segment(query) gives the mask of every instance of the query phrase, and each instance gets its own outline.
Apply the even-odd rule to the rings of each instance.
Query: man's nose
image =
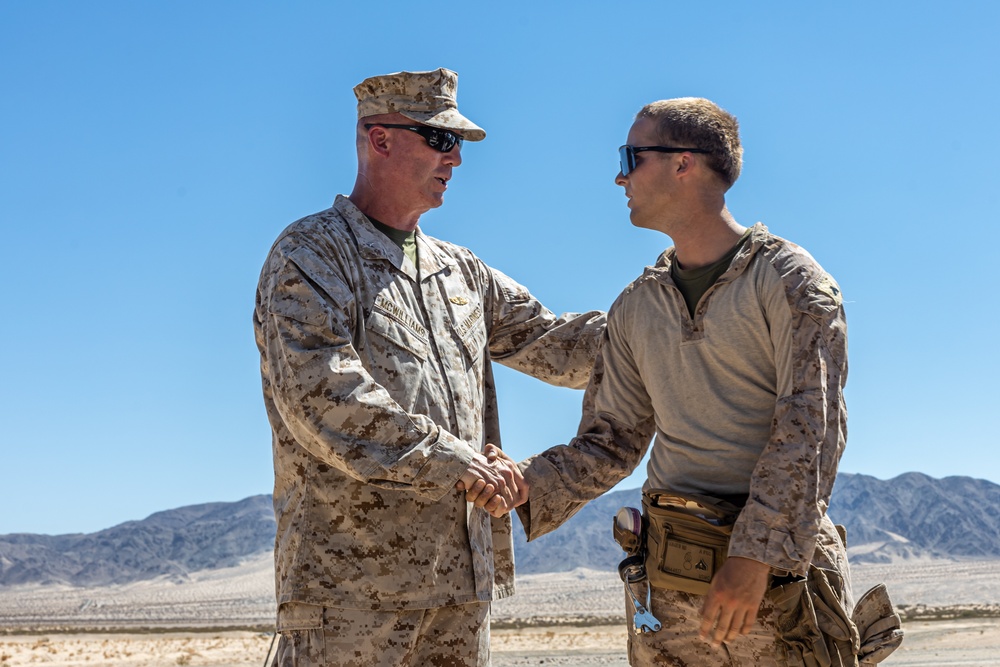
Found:
[[[461,146],[457,144],[448,152],[443,154],[444,156],[444,163],[454,167],[458,166],[462,163],[461,150]]]
[[[622,175],[621,169],[616,176],[614,180],[615,184],[625,188],[626,185],[626,177]]]

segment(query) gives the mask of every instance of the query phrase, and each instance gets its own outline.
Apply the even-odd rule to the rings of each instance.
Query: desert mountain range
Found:
[[[0,587],[24,584],[90,586],[123,584],[166,576],[183,582],[191,572],[230,567],[272,549],[275,529],[270,495],[258,495],[236,502],[195,505],[159,512],[139,521],[131,521],[95,533],[62,535],[14,534],[0,535]],[[852,562],[887,563],[902,560],[939,559],[1000,559],[1000,485],[967,477],[933,478],[920,473],[907,473],[886,481],[865,475],[841,473],[828,511],[833,521],[846,525]],[[571,571],[577,568],[613,570],[623,555],[611,537],[612,517],[621,506],[641,506],[639,489],[612,492],[588,504],[562,528],[528,544],[515,516],[515,548],[518,572],[524,574]]]

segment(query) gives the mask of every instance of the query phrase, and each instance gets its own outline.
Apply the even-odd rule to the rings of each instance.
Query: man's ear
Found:
[[[675,174],[679,176],[687,175],[694,169],[695,161],[692,154],[688,153],[681,153],[678,157],[675,170]]]
[[[389,152],[391,140],[390,135],[385,128],[378,126],[373,126],[367,130],[368,143],[374,153],[383,156],[387,156]]]

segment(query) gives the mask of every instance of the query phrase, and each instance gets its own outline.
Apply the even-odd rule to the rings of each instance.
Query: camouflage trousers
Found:
[[[402,611],[376,611],[330,608],[298,603],[287,603],[281,606],[278,616],[279,641],[272,667],[490,667],[489,642],[490,603],[483,602],[429,609]]]
[[[637,633],[632,624],[635,608],[626,592],[626,617],[629,628],[628,649],[629,664],[635,667],[772,667],[786,664],[779,660],[774,626],[771,619],[773,609],[766,597],[760,608],[757,620],[750,632],[717,648],[699,638],[700,612],[704,597],[679,591],[654,588],[651,597],[651,612],[663,625],[659,631],[651,633]],[[640,601],[645,601],[647,581],[632,586]]]

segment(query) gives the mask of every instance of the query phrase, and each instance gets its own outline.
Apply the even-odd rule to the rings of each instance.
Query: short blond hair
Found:
[[[729,188],[733,185],[741,174],[743,149],[740,141],[738,121],[735,117],[711,101],[703,98],[686,97],[653,102],[643,107],[636,116],[636,120],[647,117],[655,122],[660,140],[666,144],[680,147],[699,148],[710,152],[705,156],[708,164],[722,179]]]

